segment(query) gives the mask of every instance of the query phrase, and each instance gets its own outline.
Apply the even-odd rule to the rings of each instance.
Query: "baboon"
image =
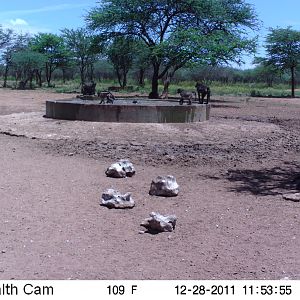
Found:
[[[210,100],[210,94],[211,96],[210,88],[207,86],[199,82],[197,82],[195,86],[195,87],[197,91],[199,104],[203,104],[204,102],[204,98],[207,97],[206,102],[207,105]],[[201,98],[200,96],[201,94]]]
[[[186,91],[182,89],[178,89],[177,92],[178,94],[179,92],[181,99],[180,97],[179,104],[182,105],[183,105],[185,99],[186,100],[188,101],[188,105],[191,105],[192,103],[192,99],[195,99],[196,95],[195,92],[192,92]]]
[[[95,92],[96,88],[96,82],[95,84],[92,80],[92,82],[86,83],[85,82],[82,86],[81,92],[84,96],[88,95],[91,96],[95,95],[96,91]]]
[[[114,95],[111,92],[107,91],[102,91],[97,93],[98,97],[100,97],[100,101],[101,100],[99,104],[105,103],[105,99],[106,101],[106,103],[111,103],[112,105],[115,99]]]

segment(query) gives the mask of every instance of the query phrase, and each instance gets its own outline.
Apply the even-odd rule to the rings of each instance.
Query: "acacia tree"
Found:
[[[255,41],[246,34],[249,28],[255,29],[258,24],[253,8],[243,0],[138,0],[102,0],[98,7],[91,9],[86,18],[89,27],[108,39],[120,35],[139,37],[150,52],[150,57],[153,70],[152,81],[152,89],[149,98],[158,98],[158,81],[166,75],[172,76],[180,68],[192,62],[211,64],[225,63],[231,61],[239,61],[243,51],[252,52],[255,47]]]
[[[143,41],[139,40],[136,41],[137,45],[134,57],[134,68],[137,70],[138,74],[138,83],[142,88],[145,84],[145,74],[147,70],[151,64],[150,55],[151,54],[148,48],[144,46],[144,45]]]
[[[14,32],[10,30],[9,30],[5,33],[7,33],[7,41],[5,45],[4,49],[2,53],[2,60],[5,67],[4,74],[4,76],[3,87],[7,87],[7,79],[9,70],[12,65],[12,57],[13,53],[15,53],[19,51],[27,49],[30,39],[31,38],[29,34],[25,33],[25,34],[21,33],[17,34]]]
[[[0,24],[0,49],[2,53],[1,57],[3,62],[4,62],[5,67],[4,74],[4,80],[3,87],[6,87],[7,85],[7,77],[9,65],[9,57],[10,59],[9,51],[10,53],[9,49],[12,44],[13,38],[14,40],[14,35],[13,31],[9,29],[4,31]]]
[[[109,47],[107,53],[108,57],[112,64],[117,75],[118,80],[121,88],[126,87],[127,83],[127,75],[133,63],[136,44],[133,39],[120,36],[115,38],[112,43]]]
[[[61,37],[55,34],[49,33],[40,33],[31,40],[30,47],[33,51],[36,51],[43,54],[47,57],[45,64],[45,70],[46,80],[49,88],[51,85],[52,74],[55,70],[62,65],[68,55],[62,39]],[[39,74],[39,80],[41,86],[41,74]]]
[[[300,31],[293,30],[290,26],[287,28],[270,28],[270,32],[267,36],[266,41],[266,48],[267,56],[265,59],[266,64],[270,65],[281,71],[289,70],[291,74],[291,95],[294,99],[295,95],[295,71],[300,62]]]
[[[100,53],[101,49],[94,41],[94,36],[92,36],[88,30],[84,28],[73,30],[75,29],[62,29],[62,37],[64,40],[66,47],[70,52],[73,59],[75,61],[79,64],[80,75],[81,81],[81,85],[83,85],[87,76],[88,71],[90,68],[90,80],[93,80],[93,64],[98,53]]]
[[[257,57],[256,56],[253,63],[257,65],[255,69],[251,70],[256,80],[256,81],[263,82],[267,83],[268,87],[272,87],[275,80],[278,80],[280,76],[280,71],[277,67],[272,64],[269,63],[265,58]]]
[[[4,48],[7,44],[9,44],[12,38],[13,32],[11,29],[3,29],[1,25],[0,26],[0,49]]]
[[[32,83],[34,76],[38,71],[42,69],[44,65],[47,58],[44,54],[39,53],[29,50],[22,50],[12,54],[12,64],[15,69],[16,73],[16,81],[20,80],[19,84],[19,88],[24,90],[27,86],[28,81],[29,83],[29,88],[32,89],[33,87]]]

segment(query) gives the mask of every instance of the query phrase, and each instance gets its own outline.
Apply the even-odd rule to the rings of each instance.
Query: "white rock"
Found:
[[[299,202],[300,200],[300,193],[290,193],[288,194],[284,194],[282,195],[285,200],[291,200],[289,201]]]
[[[106,170],[105,174],[109,177],[119,178],[132,177],[135,173],[135,169],[133,165],[129,160],[123,159],[113,164]]]
[[[110,208],[133,208],[135,205],[134,201],[131,196],[131,193],[127,193],[123,195],[121,194],[117,191],[113,189],[107,189],[102,195],[101,201],[101,205]]]
[[[175,177],[171,175],[167,175],[169,176],[159,176],[154,180],[152,182],[150,188],[149,194],[152,195],[160,196],[164,196],[168,197],[177,196],[179,192],[179,186],[176,181]]]
[[[145,227],[149,232],[170,232],[174,230],[175,228],[177,217],[174,215],[170,215],[164,216],[158,213],[153,212],[150,214],[150,218],[146,218],[141,224],[141,226]]]

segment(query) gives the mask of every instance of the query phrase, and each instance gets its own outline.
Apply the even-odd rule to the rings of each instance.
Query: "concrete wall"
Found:
[[[78,103],[78,101],[65,101],[46,101],[46,117],[57,119],[93,121],[104,122],[117,122],[140,123],[184,123],[204,121],[209,120],[210,105],[185,105],[181,106],[177,105],[138,105],[140,104],[124,105],[115,104],[109,105],[107,104],[103,105],[91,103]]]

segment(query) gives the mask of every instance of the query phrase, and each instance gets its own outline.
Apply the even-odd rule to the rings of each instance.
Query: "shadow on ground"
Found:
[[[279,167],[268,168],[257,170],[252,170],[248,169],[242,170],[228,170],[226,177],[227,180],[234,184],[229,190],[233,192],[242,193],[249,193],[255,195],[265,196],[272,195],[277,195],[281,194],[300,190],[300,162],[286,162],[283,166]]]

